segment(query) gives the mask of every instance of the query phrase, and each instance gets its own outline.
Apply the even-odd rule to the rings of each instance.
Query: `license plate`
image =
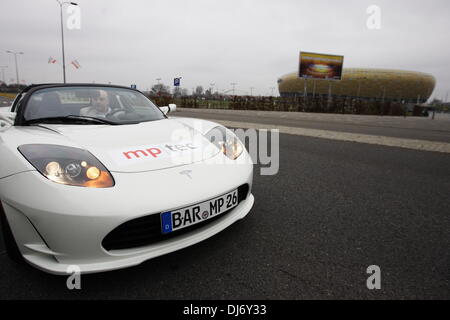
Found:
[[[204,202],[191,206],[167,212],[161,213],[162,234],[166,234],[197,224],[217,216],[237,206],[238,202],[238,194],[237,189],[226,194]]]

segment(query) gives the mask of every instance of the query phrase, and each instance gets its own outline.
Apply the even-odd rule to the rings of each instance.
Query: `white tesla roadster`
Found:
[[[185,118],[168,118],[165,114],[176,109],[175,105],[158,108],[139,91],[126,87],[90,84],[43,84],[29,86],[19,94],[7,112],[0,112],[0,215],[7,254],[13,259],[26,262],[44,271],[55,274],[65,274],[70,266],[77,265],[83,273],[107,271],[137,265],[146,260],[184,248],[211,237],[247,215],[255,202],[251,192],[253,173],[252,161],[241,141],[229,130],[214,122]]]

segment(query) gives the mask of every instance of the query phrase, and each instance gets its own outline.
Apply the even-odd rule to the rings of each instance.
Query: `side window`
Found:
[[[29,100],[26,108],[24,114],[25,118],[31,118],[38,117],[39,115],[39,109],[42,104],[42,94],[37,93],[32,95]]]

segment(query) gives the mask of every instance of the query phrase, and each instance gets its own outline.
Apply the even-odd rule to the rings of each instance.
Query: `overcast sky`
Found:
[[[67,67],[67,82],[91,82],[129,85],[135,83],[141,91],[149,88],[161,77],[164,84],[172,84],[174,76],[182,76],[182,87],[190,90],[197,85],[207,87],[214,82],[220,91],[232,89],[230,83],[235,82],[240,94],[248,92],[254,87],[253,94],[269,94],[279,76],[297,70],[299,50],[345,55],[344,67],[392,68],[426,72],[436,76],[438,85],[432,97],[443,98],[450,88],[450,0],[388,0],[384,1],[348,0],[335,1],[315,0],[226,0],[171,0],[167,1],[137,0],[77,0],[81,9],[81,27],[78,31],[65,29],[66,63],[76,59],[82,68]],[[0,0],[0,65],[7,65],[6,80],[15,79],[14,58],[4,50],[13,50],[26,52],[19,59],[19,77],[29,83],[62,81],[62,68],[56,64],[47,64],[50,55],[61,62],[61,48],[59,6],[55,0]],[[369,16],[365,11],[373,3],[381,8],[381,30],[369,30],[365,24]]]

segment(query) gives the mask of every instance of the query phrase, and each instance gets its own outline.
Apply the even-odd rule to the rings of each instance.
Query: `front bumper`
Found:
[[[149,259],[184,248],[204,240],[223,230],[236,221],[245,217],[253,206],[254,198],[251,194],[253,167],[251,163],[234,164],[210,164],[196,163],[189,165],[156,171],[136,173],[113,173],[116,184],[113,188],[99,189],[66,186],[49,181],[36,171],[20,173],[0,180],[0,194],[5,213],[21,252],[28,263],[44,271],[55,274],[66,274],[69,266],[76,265],[84,273],[107,271],[137,265]],[[133,219],[199,203],[232,190],[245,183],[250,185],[248,197],[225,216],[191,232],[151,245],[130,249],[106,251],[101,244],[105,236],[119,225]],[[192,179],[179,173],[184,170],[192,170]]]

